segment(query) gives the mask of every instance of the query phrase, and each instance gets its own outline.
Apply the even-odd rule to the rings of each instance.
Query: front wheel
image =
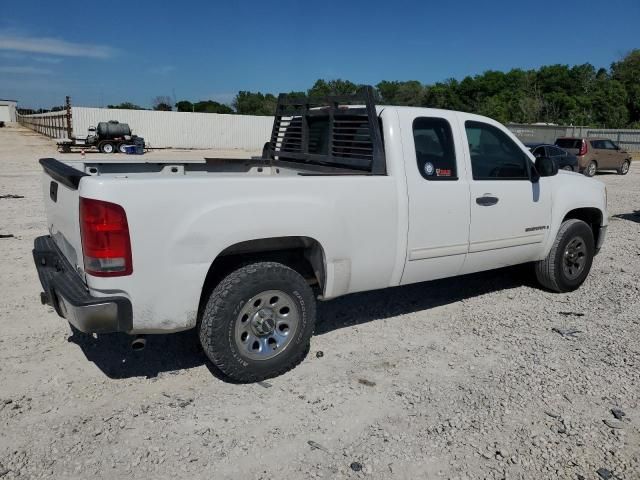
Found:
[[[617,169],[618,174],[622,175],[626,175],[629,171],[630,166],[630,162],[629,160],[625,160],[618,170]]]
[[[312,289],[298,272],[282,264],[274,262],[259,262],[244,266],[227,275],[215,288],[210,296],[202,316],[199,332],[200,341],[207,356],[216,367],[231,379],[240,382],[254,382],[280,375],[293,368],[303,360],[308,351],[315,324],[315,300]]]
[[[536,276],[540,284],[547,289],[558,292],[567,292],[575,290],[584,282],[591,268],[595,249],[592,229],[585,222],[575,219],[569,219],[562,223],[548,256],[543,260],[536,262],[535,267]]]

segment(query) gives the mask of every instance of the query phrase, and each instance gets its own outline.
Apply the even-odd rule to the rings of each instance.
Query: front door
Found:
[[[478,121],[467,120],[464,125],[467,138],[467,151],[472,171],[470,183],[470,212],[471,216],[469,252],[462,273],[468,273],[535,260],[548,233],[551,213],[549,179],[543,177],[535,184],[530,179],[532,164],[528,156],[505,130],[494,125]]]
[[[617,169],[621,166],[623,159],[623,155],[621,155],[615,144],[610,140],[607,139],[602,141],[602,143],[607,155],[607,163],[603,168],[613,169]]]
[[[408,193],[409,209],[408,251],[401,283],[405,284],[435,279],[458,274],[462,268],[468,249],[469,223],[469,188],[464,159],[464,147],[461,135],[455,135],[457,118],[454,112],[440,112],[438,116],[410,117],[402,124],[402,143],[405,147],[404,156]]]

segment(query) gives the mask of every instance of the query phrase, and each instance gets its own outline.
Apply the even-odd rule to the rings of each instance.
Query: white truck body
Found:
[[[253,165],[180,162],[161,164],[126,164],[87,160],[66,164],[83,173],[76,190],[60,183],[55,203],[50,197],[50,174],[42,174],[49,233],[69,263],[80,273],[91,296],[102,297],[117,295],[131,300],[133,321],[130,333],[174,332],[195,327],[204,284],[214,260],[244,242],[297,237],[314,246],[321,298],[329,299],[346,294],[430,280],[545,259],[563,221],[573,210],[599,212],[598,247],[602,244],[607,223],[606,194],[603,183],[567,171],[537,180],[475,180],[472,175],[471,156],[464,122],[473,121],[490,125],[505,133],[534,164],[534,157],[511,132],[495,121],[476,115],[436,109],[380,106],[376,108],[381,122],[387,166],[387,175],[301,175],[306,169]],[[131,239],[133,270],[128,276],[98,277],[84,273],[78,206],[80,197],[107,201],[124,207]],[[412,125],[416,118],[442,118],[451,124],[458,173],[455,181],[426,181],[418,170]],[[477,197],[497,197],[500,202],[490,206],[477,204]]]

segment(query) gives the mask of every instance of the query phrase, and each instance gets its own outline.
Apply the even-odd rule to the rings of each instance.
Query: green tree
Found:
[[[380,81],[376,86],[381,104],[394,105],[418,106],[422,103],[425,92],[425,88],[420,82],[415,80],[409,81]]]
[[[172,111],[172,99],[168,96],[156,96],[152,102],[153,106],[153,110],[158,111]]]
[[[237,113],[247,115],[274,115],[278,98],[271,94],[263,94],[259,92],[239,91],[234,100],[233,105]]]
[[[144,108],[140,106],[130,102],[123,102],[119,104],[110,105],[109,104],[107,108],[112,109],[118,109],[139,110],[144,110]]]
[[[233,109],[228,106],[229,105],[222,104],[216,101],[210,100],[204,100],[193,104],[193,111],[197,112],[208,113],[229,114],[233,113]]]
[[[626,92],[627,99],[626,104],[629,115],[629,121],[632,123],[640,122],[640,49],[635,49],[630,52],[621,60],[611,65],[611,73],[612,79],[622,84]]]
[[[187,100],[178,101],[175,105],[177,111],[180,112],[193,112],[194,108],[193,103]]]
[[[312,87],[308,90],[307,95],[312,96],[346,95],[354,94],[361,87],[347,80],[337,79],[326,81],[322,79],[318,79]]]

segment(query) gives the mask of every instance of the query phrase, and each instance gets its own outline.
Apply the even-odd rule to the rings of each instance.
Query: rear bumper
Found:
[[[132,308],[129,299],[117,296],[107,297],[97,297],[91,296],[81,277],[61,253],[50,236],[42,236],[35,239],[33,253],[35,265],[44,291],[41,295],[42,303],[51,305],[61,317],[66,319],[79,330],[86,333],[102,333],[127,332],[132,330]]]

